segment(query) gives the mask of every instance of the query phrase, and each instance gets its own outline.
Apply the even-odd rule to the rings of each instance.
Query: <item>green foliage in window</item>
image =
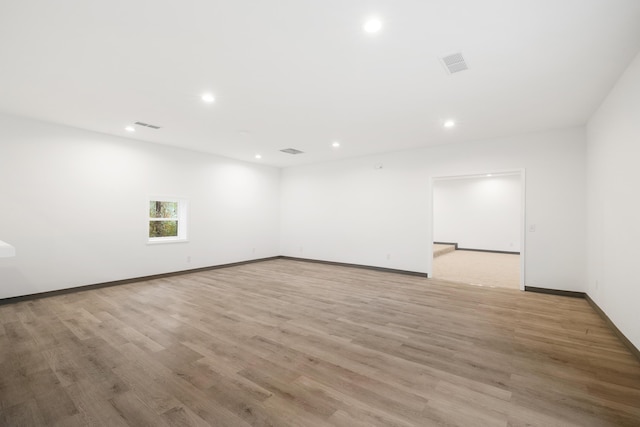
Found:
[[[160,221],[149,221],[149,238],[162,237],[178,237],[178,221],[168,220],[162,220]]]
[[[156,201],[150,201],[149,216],[151,218],[178,218],[178,202]]]

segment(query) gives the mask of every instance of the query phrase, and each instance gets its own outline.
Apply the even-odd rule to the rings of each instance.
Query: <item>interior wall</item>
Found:
[[[432,232],[431,181],[432,177],[479,174],[488,171],[526,170],[526,226],[535,225],[535,231],[526,233],[525,285],[584,292],[586,236],[585,136],[583,127],[471,143],[446,145],[284,169],[282,173],[281,196],[281,251],[282,255],[398,269],[431,274]]]
[[[433,180],[433,226],[434,242],[455,242],[460,248],[516,252],[520,252],[521,216],[522,216],[521,179],[520,175],[506,175],[492,174],[492,176],[466,177]]]
[[[0,114],[0,238],[16,247],[17,257],[0,259],[0,298],[4,298],[78,286],[273,256],[279,255],[279,169],[183,150],[121,138]],[[148,245],[148,197],[153,195],[186,198],[189,203],[188,242]]]
[[[640,201],[638,194],[640,183],[640,170],[637,163],[640,158],[640,53],[624,73],[603,103],[587,124],[588,154],[588,294],[607,314],[616,326],[640,349],[640,329],[638,319],[640,308],[640,282],[635,264],[640,260],[640,223],[639,219]]]

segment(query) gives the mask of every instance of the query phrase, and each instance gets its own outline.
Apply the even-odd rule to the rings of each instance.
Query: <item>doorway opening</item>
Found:
[[[519,171],[493,172],[470,175],[437,177],[432,180],[433,223],[432,227],[433,245],[431,270],[433,278],[482,286],[517,289],[524,290],[524,258],[524,226],[525,222],[524,193],[524,170]]]

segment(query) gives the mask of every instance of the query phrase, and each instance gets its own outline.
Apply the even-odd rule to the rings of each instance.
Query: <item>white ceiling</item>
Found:
[[[0,110],[99,132],[186,148],[274,166],[286,166],[432,145],[490,138],[584,124],[640,49],[640,0],[395,0],[391,1],[329,0],[170,0],[0,0]],[[461,50],[471,69],[448,76],[437,57]],[[363,21],[370,15],[378,15],[385,25],[376,36],[362,32]],[[136,120],[161,126],[160,131],[140,127],[133,135],[123,129]],[[199,97],[206,91],[214,92],[217,102],[206,106]],[[306,153],[294,156],[277,151],[291,146]],[[459,124],[453,129],[443,129],[442,122],[451,117]],[[338,150],[330,146],[335,139],[343,144]]]

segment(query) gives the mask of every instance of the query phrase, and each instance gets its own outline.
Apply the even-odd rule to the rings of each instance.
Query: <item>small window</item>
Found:
[[[149,201],[148,235],[149,241],[155,243],[163,242],[186,241],[186,200],[159,198]]]

